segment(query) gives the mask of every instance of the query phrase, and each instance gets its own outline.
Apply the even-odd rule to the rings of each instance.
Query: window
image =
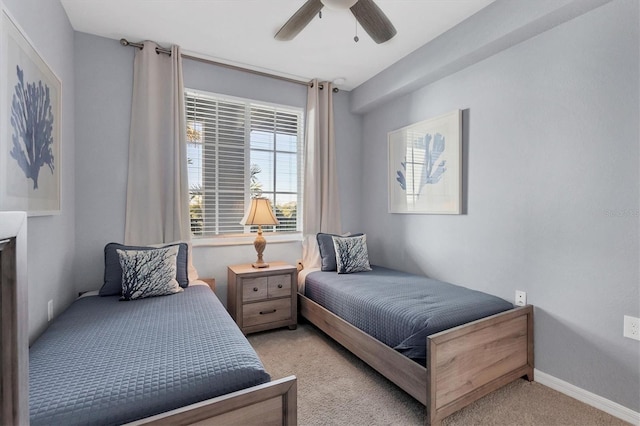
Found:
[[[302,228],[298,209],[302,199],[302,148],[303,144],[302,121],[303,109],[287,107],[191,90],[186,90],[185,95],[187,122],[187,152],[189,176],[191,230],[194,237],[209,237],[245,233],[245,227],[239,223],[243,217],[251,197],[260,196],[270,199],[280,225],[263,227],[263,231],[296,232]]]

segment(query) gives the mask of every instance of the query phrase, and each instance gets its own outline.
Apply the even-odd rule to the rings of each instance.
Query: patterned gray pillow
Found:
[[[334,236],[332,237],[335,249],[337,270],[338,274],[344,274],[358,272],[370,271],[371,269],[368,258],[368,252],[366,242],[366,233],[365,235],[354,237],[340,237]]]
[[[177,245],[163,248],[148,250],[117,250],[122,270],[122,296],[120,300],[134,300],[149,297],[173,294],[183,291],[176,279],[177,268],[176,261],[179,248]]]
[[[349,237],[362,236],[363,233],[338,235],[336,234],[318,233],[316,237],[321,258],[321,271],[336,271],[337,269],[335,248],[332,237]]]

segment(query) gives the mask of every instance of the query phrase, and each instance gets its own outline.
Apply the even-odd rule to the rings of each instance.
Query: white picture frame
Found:
[[[0,2],[0,64],[3,77],[0,87],[0,181],[0,210],[26,211],[29,216],[60,214],[61,105],[62,85],[60,80],[40,55],[19,25],[6,8]]]
[[[461,214],[462,194],[462,140],[462,110],[455,110],[440,116],[415,123],[388,133],[388,213],[413,214]]]

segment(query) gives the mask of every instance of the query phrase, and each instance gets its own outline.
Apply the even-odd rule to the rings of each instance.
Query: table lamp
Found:
[[[254,246],[257,253],[257,261],[251,264],[253,268],[265,268],[269,267],[269,264],[264,262],[263,257],[263,253],[266,247],[266,241],[262,234],[262,225],[278,225],[279,223],[273,212],[271,205],[270,200],[266,198],[252,198],[250,206],[240,224],[245,225],[257,225],[258,227],[257,236],[254,242]]]

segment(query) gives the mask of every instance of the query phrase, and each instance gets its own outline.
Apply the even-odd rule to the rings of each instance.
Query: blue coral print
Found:
[[[49,87],[41,81],[24,84],[24,71],[17,65],[17,72],[18,82],[15,86],[11,106],[11,124],[13,128],[12,140],[13,144],[10,153],[11,157],[15,159],[27,178],[33,180],[33,189],[38,190],[38,179],[41,167],[47,165],[53,175],[55,166],[52,147],[54,140],[53,135],[54,117],[52,109]]]

